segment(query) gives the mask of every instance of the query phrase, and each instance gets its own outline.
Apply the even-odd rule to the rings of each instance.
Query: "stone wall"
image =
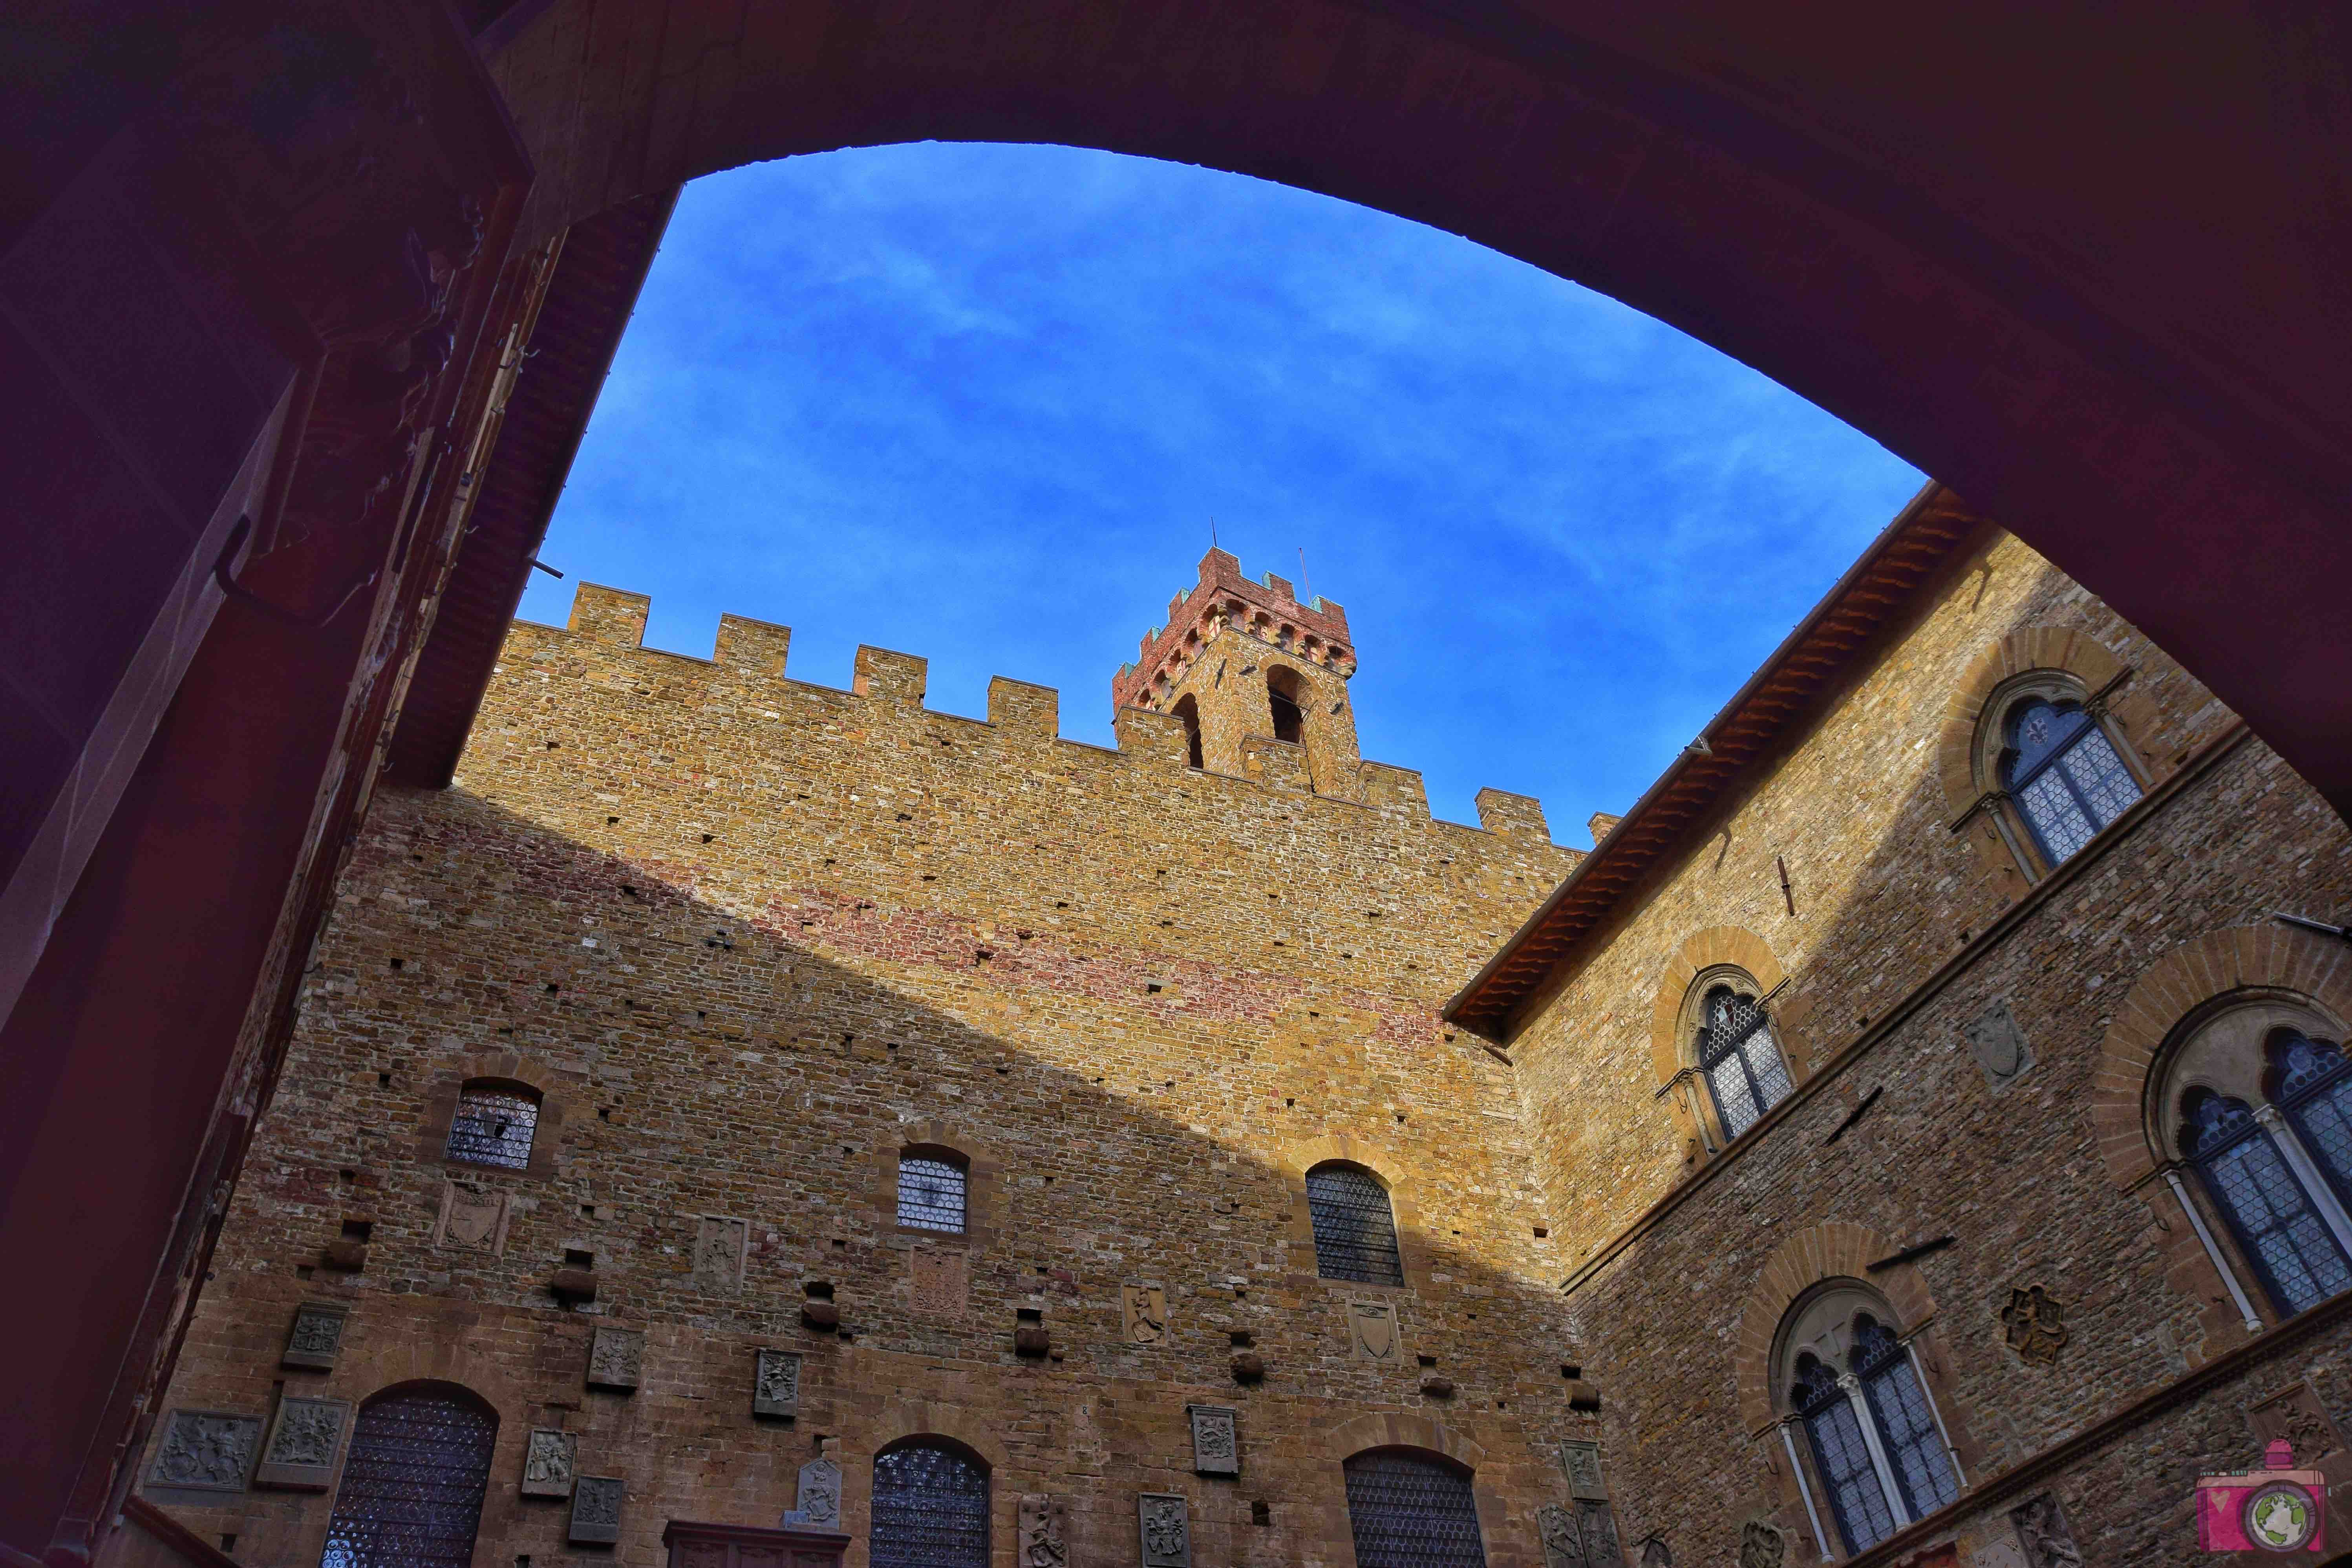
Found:
[[[2155,1039],[2110,1043],[2142,974],[2174,970],[2158,1037],[2196,1001],[2264,984],[2326,1000],[2352,972],[2352,949],[2268,921],[2272,910],[2337,914],[2352,900],[2352,837],[2319,798],[2153,647],[2021,545],[2005,539],[1963,563],[1784,756],[1574,961],[1512,1045],[1549,1207],[1568,1225],[1571,1330],[1609,1380],[1603,1419],[1627,1537],[1662,1532],[1677,1562],[1731,1562],[1750,1519],[1785,1531],[1789,1563],[1820,1556],[1782,1436],[1774,1338],[1806,1289],[1833,1279],[1861,1279],[1889,1300],[1909,1334],[1969,1484],[1952,1510],[1874,1560],[2018,1563],[2013,1510],[2053,1497],[2088,1563],[2199,1561],[2190,1499],[2196,1475],[2259,1467],[2254,1408],[2298,1388],[2341,1412],[2340,1319],[2251,1337],[2171,1191],[2142,1160],[2136,1185],[2105,1153],[2132,1107]],[[1989,653],[2027,646],[2053,659],[2084,637],[2130,674],[2113,717],[2146,770],[2143,803],[2053,875],[2023,862],[1973,817],[1960,831],[1942,760],[1953,715],[1982,701]],[[1769,990],[1796,1092],[1727,1151],[1709,1150],[1673,1076],[1689,1062],[1685,993],[1711,964],[1736,964]],[[1996,1080],[1970,1044],[1997,1005],[2022,1026],[2025,1068]],[[2063,1342],[2038,1345],[2003,1310],[2036,1286],[2061,1306]]]
[[[1117,752],[1058,740],[1054,693],[1000,679],[982,723],[926,711],[922,660],[862,648],[853,693],[786,679],[784,629],[729,618],[712,663],[640,649],[644,598],[583,586],[571,630],[517,625],[451,790],[382,792],[313,963],[291,1055],[235,1200],[170,1406],[267,1417],[285,1396],[359,1400],[411,1376],[463,1383],[500,1419],[477,1563],[568,1560],[566,1505],[519,1494],[530,1429],[574,1434],[578,1472],[625,1479],[621,1541],[601,1559],[651,1563],[671,1518],[772,1524],[823,1445],[845,1470],[845,1528],[863,1535],[872,1456],[892,1438],[930,1431],[964,1442],[993,1468],[995,1560],[1011,1563],[1022,1493],[1068,1495],[1078,1562],[1131,1561],[1139,1490],[1188,1495],[1198,1563],[1350,1563],[1339,1460],[1356,1448],[1404,1440],[1472,1463],[1491,1562],[1535,1564],[1534,1510],[1567,1496],[1557,1444],[1593,1434],[1558,1295],[1557,1218],[1538,1194],[1509,1067],[1436,1010],[1577,858],[1549,842],[1531,802],[1489,794],[1501,832],[1432,821],[1414,777],[1390,768],[1376,806],[1188,769],[1173,719],[1129,710]],[[1404,1240],[1402,1290],[1318,1279],[1303,1198],[1308,1165],[1351,1158],[1390,1183]],[[150,1484],[146,1495],[252,1562],[317,1560],[331,1495],[278,1489],[212,1493]],[[541,1094],[541,1170],[500,1172],[441,1159],[457,1086],[475,1077]],[[899,1228],[892,1198],[900,1149],[943,1145],[972,1162],[972,1234],[960,1241]],[[1239,1410],[1239,1479],[1192,1475],[1187,1403]],[[289,1322],[305,1301],[349,1310],[331,1369],[281,1369]],[[630,1393],[584,1385],[596,1329],[643,1332],[641,1383]],[[797,1416],[754,1416],[752,1372],[762,1347],[804,1357]],[[1393,1310],[1399,1335],[1385,1362],[1359,1353],[1348,1309],[1365,1300]],[[1164,1293],[1165,1331],[1139,1333],[1122,1305],[1129,1287]],[[561,1269],[593,1274],[594,1302],[568,1308],[550,1289]],[[810,1287],[829,1288],[839,1332],[804,1325]],[[1024,1311],[1047,1333],[1049,1355],[1014,1353]],[[1264,1359],[1264,1382],[1236,1381],[1242,1351]]]

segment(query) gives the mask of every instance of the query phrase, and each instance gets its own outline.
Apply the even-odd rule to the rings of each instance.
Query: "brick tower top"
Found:
[[[1213,548],[1201,560],[1197,584],[1171,600],[1167,623],[1143,636],[1138,661],[1121,666],[1113,679],[1114,707],[1158,708],[1167,701],[1185,671],[1217,634],[1227,627],[1333,672],[1343,680],[1352,675],[1357,661],[1343,606],[1319,597],[1300,605],[1289,582],[1271,573],[1255,582],[1245,577],[1234,554]]]

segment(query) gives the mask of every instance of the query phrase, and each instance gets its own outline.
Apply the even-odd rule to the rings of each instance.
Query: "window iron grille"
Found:
[[[1907,1510],[1916,1521],[1956,1500],[1958,1486],[1926,1392],[1898,1335],[1865,1314],[1855,1319],[1853,1362],[1864,1395]]]
[[[538,1097],[513,1089],[468,1086],[462,1089],[447,1142],[446,1157],[468,1163],[520,1170],[528,1169],[540,1107]]]
[[[1404,1283],[1390,1196],[1376,1178],[1357,1167],[1334,1163],[1317,1167],[1307,1174],[1306,1183],[1319,1277],[1397,1287]]]
[[[869,1536],[870,1568],[989,1568],[989,1479],[984,1468],[962,1454],[936,1443],[910,1443],[888,1449],[875,1459]]]
[[[2003,788],[2012,796],[2046,861],[2053,867],[2071,858],[2141,796],[2141,787],[2094,716],[2077,704],[2036,700],[2021,705],[2011,716],[2001,773]]]
[[[2352,1268],[2270,1135],[2243,1101],[2200,1089],[2184,1100],[2181,1145],[2268,1293],[2284,1314],[2293,1315],[2352,1287]]]
[[[454,1393],[425,1389],[382,1397],[362,1409],[354,1426],[329,1528],[320,1568],[467,1568],[471,1563],[499,1423],[493,1415]]]
[[[1398,1450],[1378,1450],[1348,1458],[1343,1467],[1349,1513],[1358,1568],[1484,1568],[1485,1560],[1470,1477],[1432,1458]]]
[[[1853,1406],[1832,1367],[1808,1353],[1798,1358],[1791,1401],[1803,1423],[1836,1524],[1849,1554],[1859,1552],[1891,1536],[1895,1528],[1892,1513]]]
[[[1737,994],[1726,986],[1710,991],[1704,1006],[1705,1020],[1698,1044],[1699,1058],[1727,1140],[1738,1138],[1794,1089],[1772,1034],[1767,1011],[1756,997]]]
[[[967,1167],[934,1157],[908,1154],[900,1159],[898,1193],[898,1224],[903,1226],[955,1234],[966,1231],[968,1181]]]

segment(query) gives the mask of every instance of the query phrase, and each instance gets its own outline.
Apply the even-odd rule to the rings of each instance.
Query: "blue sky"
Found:
[[[653,595],[649,645],[707,657],[722,610],[792,626],[793,677],[845,687],[860,642],[928,657],[931,707],[980,717],[994,673],[1059,688],[1064,734],[1110,742],[1109,680],[1217,536],[1252,574],[1275,570],[1345,605],[1360,658],[1355,704],[1365,756],[1423,771],[1437,816],[1475,822],[1472,796],[1486,784],[1541,797],[1557,840],[1581,846],[1591,812],[1622,812],[1917,488],[1923,476],[1858,433],[1738,363],[1612,300],[1450,235],[1315,195],[1213,171],[1069,148],[925,143],[795,158],[708,177],[687,189],[604,392],[541,554],[572,580],[534,575],[521,614],[560,625],[580,577]]]

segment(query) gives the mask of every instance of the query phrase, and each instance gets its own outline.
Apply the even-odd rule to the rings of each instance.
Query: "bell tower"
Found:
[[[1343,607],[1319,597],[1301,605],[1289,583],[1272,573],[1255,582],[1244,576],[1237,557],[1214,548],[1201,560],[1196,585],[1171,601],[1167,623],[1143,637],[1139,658],[1113,677],[1114,705],[1171,714],[1185,722],[1194,767],[1310,789],[1317,794],[1355,798],[1360,758],[1348,685],[1357,661]]]

